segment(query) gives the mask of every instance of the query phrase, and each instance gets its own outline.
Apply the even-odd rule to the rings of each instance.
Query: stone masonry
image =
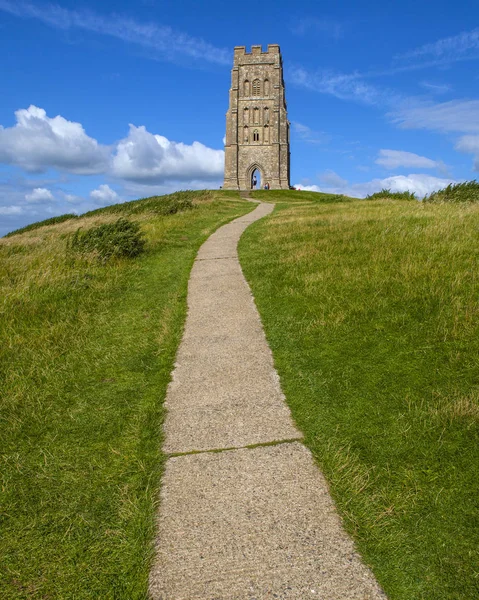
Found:
[[[225,167],[224,189],[247,190],[252,188],[252,177],[255,170],[260,172],[262,185],[269,184],[270,189],[289,189],[290,175],[289,125],[287,114],[281,55],[279,45],[270,43],[264,53],[261,46],[252,46],[250,54],[243,45],[234,48],[234,63],[232,71],[232,82],[226,121]]]

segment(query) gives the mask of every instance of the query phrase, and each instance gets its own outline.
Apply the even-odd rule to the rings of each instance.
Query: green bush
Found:
[[[3,237],[8,237],[37,229],[41,227],[55,224],[63,222],[69,220],[74,219],[79,217],[75,214],[65,214],[58,216],[49,218],[42,221],[36,222],[8,233]]]
[[[84,231],[80,228],[69,238],[68,249],[71,252],[83,255],[88,254],[96,255],[100,261],[105,262],[109,259],[115,257],[135,257],[143,251],[145,243],[138,223],[132,222],[120,217],[117,221],[100,225]]]
[[[435,203],[466,203],[479,202],[479,182],[473,180],[471,181],[454,184],[449,184],[446,188],[432,193],[424,198],[424,202]]]
[[[418,200],[414,192],[407,191],[401,192],[393,192],[389,189],[383,188],[381,191],[371,194],[366,197],[366,200],[388,199],[407,200]]]

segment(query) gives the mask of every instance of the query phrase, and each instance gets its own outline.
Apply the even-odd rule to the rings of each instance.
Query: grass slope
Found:
[[[479,206],[406,202],[397,200],[332,202],[318,193],[303,203],[305,192],[294,192],[271,198],[280,203],[272,216],[249,227],[240,241],[240,260],[256,299],[288,402],[308,445],[326,475],[338,507],[364,558],[371,566],[390,599],[470,600],[479,596],[479,485],[476,473],[479,462],[479,243]]]
[[[231,193],[194,193],[111,207],[89,216],[39,228],[0,241],[0,284],[2,303],[0,309],[1,445],[0,597],[11,600],[33,598],[116,599],[133,600],[145,598],[154,531],[154,512],[162,463],[161,442],[162,404],[184,322],[188,276],[198,247],[216,227],[254,208]],[[128,215],[139,223],[147,239],[146,253],[133,260],[113,260],[104,265],[93,259],[66,260],[67,233],[117,219],[119,214]],[[198,204],[195,209],[166,215],[162,205],[194,199]]]

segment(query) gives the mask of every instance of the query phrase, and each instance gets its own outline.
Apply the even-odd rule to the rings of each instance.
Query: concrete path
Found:
[[[246,226],[272,212],[273,205],[260,204],[254,211],[218,229],[200,249],[189,282],[187,319],[166,401],[167,412],[164,451],[169,455],[162,483],[155,562],[150,578],[150,596],[154,600],[243,600],[320,598],[324,600],[354,599],[359,600],[386,598],[369,570],[362,564],[351,541],[342,528],[324,479],[301,440],[284,399],[258,314],[237,258],[237,243]]]

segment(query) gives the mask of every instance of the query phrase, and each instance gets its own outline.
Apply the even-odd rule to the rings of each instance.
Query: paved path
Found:
[[[258,314],[237,258],[237,242],[248,225],[272,211],[273,205],[259,204],[254,211],[218,229],[200,249],[189,281],[187,321],[166,401],[167,412],[164,449],[169,455],[162,483],[155,562],[150,578],[150,593],[153,600],[258,600],[273,598],[299,600],[303,598],[373,600],[385,598],[370,572],[361,562],[348,536],[344,533],[323,477],[303,444],[286,405]]]

